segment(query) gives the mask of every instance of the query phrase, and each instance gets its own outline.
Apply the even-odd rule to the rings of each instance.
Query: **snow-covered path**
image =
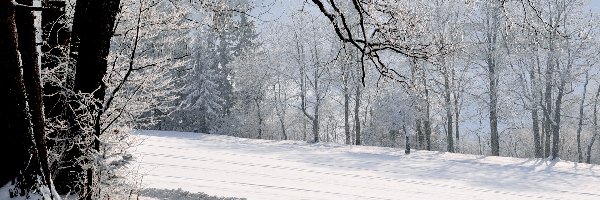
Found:
[[[145,174],[143,181],[146,187],[173,189],[179,188],[194,192],[202,192],[212,195],[247,198],[253,200],[333,199],[337,200],[354,199],[420,199],[571,199],[577,200],[600,199],[600,166],[565,162],[546,162],[535,159],[524,159],[454,154],[425,151],[417,151],[407,155],[400,149],[329,144],[310,144],[288,141],[281,142],[243,139],[224,136],[189,133],[144,131],[135,133],[145,141],[136,150],[137,163],[142,167]]]

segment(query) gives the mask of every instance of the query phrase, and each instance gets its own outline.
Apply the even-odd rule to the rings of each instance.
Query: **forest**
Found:
[[[0,93],[4,102],[0,109],[0,151],[7,155],[0,174],[0,194],[8,193],[10,199],[131,199],[137,183],[127,168],[134,159],[129,149],[140,142],[131,137],[131,130],[154,130],[188,132],[233,136],[243,138],[386,147],[467,154],[569,161],[581,163],[600,164],[600,135],[598,120],[600,97],[600,19],[590,0],[380,0],[102,0],[0,0]]]

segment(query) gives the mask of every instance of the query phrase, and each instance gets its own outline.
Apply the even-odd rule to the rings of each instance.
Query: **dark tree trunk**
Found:
[[[256,98],[254,99],[257,110],[258,124],[258,139],[263,139],[263,135],[262,134],[263,130],[262,129],[263,119],[261,111],[260,102],[259,98]]]
[[[498,42],[501,6],[495,3],[490,5],[491,12],[485,22],[487,27],[486,42],[488,46],[486,54],[486,60],[489,83],[488,93],[489,91],[489,114],[491,149],[492,156],[499,156],[500,151],[499,142],[497,106],[498,102],[498,77],[496,56],[494,55],[497,51],[496,46]]]
[[[454,139],[453,130],[453,116],[452,111],[451,96],[449,74],[447,68],[447,66],[442,66],[445,68],[444,73],[444,96],[446,111],[446,118],[447,122],[446,123],[447,127],[446,132],[447,130],[447,151],[453,153],[454,151],[454,144],[453,137]]]
[[[0,107],[0,129],[4,133],[0,135],[0,151],[5,152],[5,162],[0,173],[0,185],[5,186],[8,182],[15,186],[15,190],[10,192],[11,197],[20,196],[25,196],[37,192],[42,187],[51,187],[48,175],[43,172],[44,165],[48,165],[40,159],[39,152],[44,151],[45,147],[37,145],[36,140],[40,135],[34,136],[33,127],[30,115],[38,115],[42,113],[30,113],[27,104],[27,98],[24,80],[21,72],[19,59],[23,60],[24,63],[33,64],[37,63],[37,58],[33,60],[33,52],[21,52],[22,57],[19,57],[19,42],[16,24],[16,20],[20,20],[18,25],[23,28],[22,34],[26,36],[35,33],[30,31],[35,31],[33,24],[31,11],[27,10],[19,10],[19,19],[15,17],[15,8],[11,0],[0,0],[0,59],[0,66],[2,73],[0,73],[0,92],[5,105]],[[35,50],[35,40],[23,44],[22,50],[30,50],[32,43]],[[32,27],[23,27],[28,25]]]
[[[489,113],[491,137],[491,144],[492,156],[499,156],[499,137],[498,130],[497,125],[498,127],[497,104],[497,81],[495,69],[495,63],[491,57],[488,60],[489,67],[488,67],[490,79],[489,85],[490,95]]]
[[[348,73],[347,66],[342,66],[343,74],[342,73],[343,83],[344,103],[344,128],[346,140],[345,138],[345,144],[350,145],[352,144],[352,140],[350,130],[349,114],[350,112],[349,104],[350,98],[348,82],[348,77],[349,79]]]
[[[537,94],[538,94],[538,90],[533,88],[537,88],[536,79],[534,70],[530,70],[530,78],[532,82],[532,94],[533,98],[532,103],[531,113],[532,117],[532,122],[534,141],[534,147],[535,157],[537,158],[541,158],[543,157],[542,152],[542,150],[539,125],[538,106],[538,102],[539,98]]]
[[[100,122],[100,117],[103,111],[103,103],[106,86],[102,80],[107,70],[107,58],[110,47],[110,40],[113,34],[114,25],[116,17],[119,11],[120,0],[108,0],[104,1],[86,0],[77,1],[71,37],[71,55],[76,61],[74,92],[79,93],[93,94],[96,103],[89,110],[97,112],[94,122],[78,122],[74,124],[74,129],[77,134],[85,139],[93,136],[82,133],[83,127],[87,124],[92,124],[94,132],[93,152],[99,150]],[[81,193],[81,197],[87,199],[93,199],[92,188],[93,184],[93,166],[87,169],[83,191]],[[79,146],[77,153],[82,153],[79,156],[87,157],[86,164],[92,164],[91,155],[84,155],[86,151],[87,146]]]
[[[424,146],[424,139],[425,139],[423,131],[421,119],[417,119],[416,122],[416,132],[417,138],[416,136],[417,142],[417,149],[422,149]]]
[[[410,139],[407,129],[405,125],[402,126],[403,130],[403,131],[405,135],[405,154],[410,154],[411,150]]]
[[[354,112],[355,112],[354,118],[355,126],[355,144],[357,145],[361,145],[361,128],[359,115],[360,103],[361,94],[360,87],[361,87],[359,83],[357,83],[356,86],[356,95]]]
[[[552,123],[552,159],[555,159],[559,157],[559,146],[561,119],[561,111],[562,99],[564,95],[564,86],[562,86],[558,89],[558,93],[555,104],[554,119],[554,123]],[[561,83],[561,85],[565,85],[563,84]]]
[[[567,81],[570,75],[570,72],[572,64],[569,60],[569,63],[565,67],[567,68],[561,72],[560,77],[560,83],[558,89],[558,93],[555,102],[554,118],[554,122],[552,123],[553,127],[552,138],[552,159],[556,159],[559,158],[559,151],[560,139],[561,121],[562,105],[566,87]],[[557,69],[559,69],[559,60],[557,59],[553,61],[556,63]],[[570,51],[568,51],[568,55],[570,56]]]
[[[29,127],[30,122],[27,113],[25,90],[20,69],[18,46],[18,37],[15,20],[15,9],[11,0],[0,0],[0,58],[0,66],[3,70],[0,74],[0,91],[5,105],[0,107],[0,120],[1,128],[4,133],[0,134],[0,138],[2,152],[12,152],[4,154],[8,156],[5,160],[12,161],[5,164],[0,174],[0,186],[15,180],[27,163],[33,143],[30,137],[31,133]],[[29,184],[25,183],[24,188]]]
[[[455,125],[455,129],[456,141],[455,150],[456,152],[460,152],[460,143],[459,124],[459,114],[460,114],[459,96],[458,91],[456,91],[454,95],[455,100],[454,98],[455,114],[455,120],[454,118]]]
[[[48,155],[46,145],[45,125],[42,86],[40,72],[40,65],[39,60],[40,56],[37,50],[36,38],[35,17],[32,11],[23,9],[21,9],[16,12],[16,18],[18,34],[19,50],[21,54],[23,79],[27,96],[27,101],[29,108],[30,118],[39,161],[42,169],[42,173],[46,179],[45,182],[50,183],[52,178],[49,176]],[[18,3],[25,5],[32,6],[33,4],[33,0],[19,0]]]
[[[577,133],[577,146],[578,158],[578,162],[583,162],[583,157],[581,143],[581,135],[583,123],[584,111],[584,106],[586,95],[587,90],[587,86],[589,82],[589,77],[588,79],[589,74],[586,70],[586,74],[584,87],[579,109],[579,115]]]
[[[321,97],[319,94],[319,74],[318,76],[319,72],[318,66],[319,66],[317,63],[317,68],[314,73],[314,93],[316,97],[316,103],[314,107],[314,111],[313,116],[314,116],[313,121],[313,132],[314,140],[313,140],[315,143],[320,141],[319,138],[320,121],[319,120],[319,111],[321,103]]]
[[[426,78],[424,78],[425,92],[425,96],[426,106],[425,115],[424,128],[426,144],[426,149],[429,151],[431,151],[431,138],[432,132],[430,120],[430,111],[431,109],[429,95],[429,91],[427,83]]]
[[[552,62],[548,61],[545,77],[545,84],[546,82],[545,88],[544,99],[545,107],[543,108],[544,116],[544,134],[545,138],[544,151],[544,157],[550,157],[550,134],[552,133],[553,123],[551,118],[552,104],[552,86],[553,70],[554,70]],[[550,44],[550,49],[549,60],[553,54],[553,47],[552,49],[553,44]]]

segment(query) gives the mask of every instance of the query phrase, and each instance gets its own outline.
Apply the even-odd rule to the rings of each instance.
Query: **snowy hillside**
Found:
[[[203,192],[211,195],[246,198],[251,200],[336,199],[474,199],[600,199],[600,166],[567,162],[548,162],[535,159],[523,159],[455,154],[424,151],[417,151],[407,155],[400,149],[329,144],[309,144],[293,141],[278,142],[274,141],[243,139],[225,136],[188,133],[147,131],[142,131],[134,133],[145,141],[136,150],[137,162],[146,174],[143,181],[145,187],[165,189],[181,189],[193,192]]]

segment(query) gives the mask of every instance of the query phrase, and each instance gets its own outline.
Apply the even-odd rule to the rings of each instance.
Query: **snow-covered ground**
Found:
[[[378,199],[486,199],[571,199],[575,200],[600,199],[600,166],[567,162],[550,162],[537,159],[524,159],[456,154],[425,151],[417,151],[405,156],[403,149],[357,146],[349,146],[334,144],[310,144],[294,141],[276,141],[243,139],[225,136],[190,133],[147,131],[137,131],[136,135],[144,140],[134,154],[145,175],[143,180],[144,186],[151,188],[181,189],[193,192],[203,192],[211,195],[246,198],[250,200],[337,199]]]

